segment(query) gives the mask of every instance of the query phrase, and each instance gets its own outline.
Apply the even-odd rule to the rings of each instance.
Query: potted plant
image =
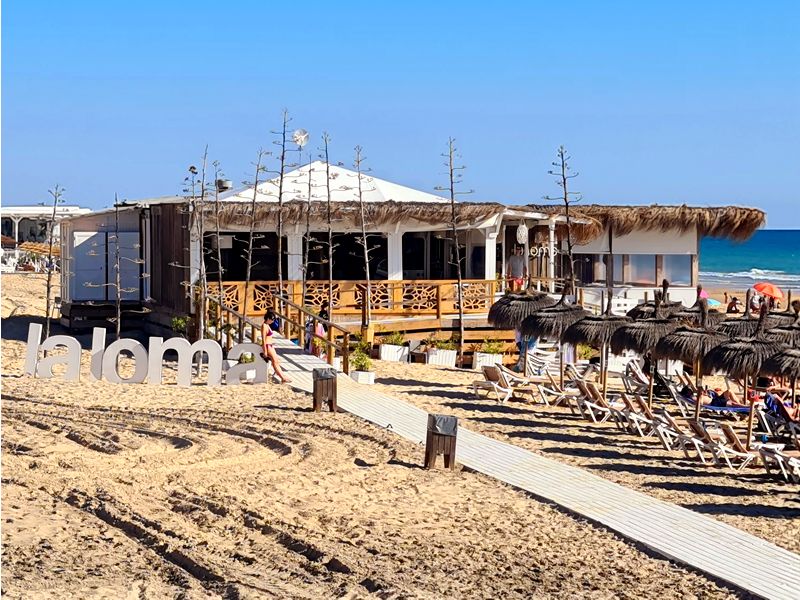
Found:
[[[381,343],[379,347],[379,356],[380,360],[399,362],[409,362],[409,348],[406,344],[406,340],[401,332],[393,332],[381,338]]]
[[[448,340],[442,340],[432,339],[427,341],[427,363],[430,364],[454,368],[456,364],[457,354],[457,342],[452,338]]]
[[[480,370],[485,366],[494,366],[503,362],[503,343],[497,340],[484,340],[482,344],[477,344],[473,356],[473,370]]]
[[[350,365],[352,369],[350,375],[355,382],[363,384],[374,384],[375,378],[375,373],[371,370],[372,364],[371,360],[367,354],[358,347],[350,356]]]

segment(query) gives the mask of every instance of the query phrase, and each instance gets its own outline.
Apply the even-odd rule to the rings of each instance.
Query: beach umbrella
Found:
[[[715,299],[709,298],[708,301],[708,306],[711,307],[716,307],[721,306],[721,302]]]
[[[763,295],[771,297],[777,299],[782,299],[784,296],[782,290],[777,286],[771,283],[767,282],[759,282],[752,287],[757,291]]]
[[[589,315],[588,311],[579,306],[566,303],[564,294],[558,303],[553,306],[539,310],[528,316],[521,324],[520,330],[523,335],[538,338],[542,337],[561,341],[564,332],[574,323]],[[563,346],[560,353],[560,382],[563,386]]]
[[[703,374],[722,372],[744,381],[744,397],[749,400],[749,389],[750,377],[755,378],[760,371],[765,361],[785,348],[784,344],[768,338],[764,334],[768,310],[765,304],[762,309],[754,335],[732,339],[710,350],[702,359]],[[751,408],[748,420],[748,434],[747,443],[749,449],[753,430],[754,419],[753,400],[750,400]]]
[[[668,318],[683,322],[687,322],[693,325],[699,325],[702,311],[705,310],[706,320],[706,327],[715,327],[724,320],[724,315],[715,310],[707,310],[710,303],[707,298],[708,294],[703,289],[701,285],[697,285],[697,298],[695,303],[689,308],[681,308],[670,314]],[[701,308],[703,305],[705,309]]]
[[[556,301],[545,292],[533,291],[525,292],[509,292],[493,303],[488,314],[488,320],[489,324],[501,329],[511,329],[518,330],[525,318],[537,311],[554,305]],[[528,352],[528,339],[525,335],[523,364],[527,366]]]
[[[792,404],[796,406],[796,385],[798,377],[800,377],[800,348],[796,347],[787,348],[768,358],[762,365],[762,372],[769,375],[776,375],[791,378],[792,400]]]
[[[656,346],[656,354],[668,359],[679,360],[693,365],[698,393],[696,399],[695,418],[699,417],[700,407],[699,391],[702,384],[701,363],[703,356],[713,348],[723,343],[729,339],[727,334],[716,332],[708,328],[708,310],[702,298],[700,319],[698,327],[681,327],[661,339]]]
[[[518,329],[525,318],[539,310],[555,305],[556,301],[546,293],[533,291],[521,293],[509,292],[493,303],[488,314],[488,323],[499,329]]]
[[[794,325],[798,320],[800,316],[800,300],[793,300],[787,307],[788,310],[770,313],[770,318],[772,325],[778,327]]]
[[[668,300],[668,295],[669,283],[665,278],[662,282],[662,288],[660,295],[660,315],[665,316],[684,307],[681,302],[672,302]],[[654,298],[654,301],[645,302],[636,306],[627,312],[627,316],[634,319],[645,319],[655,317],[656,302]],[[655,292],[654,296],[660,293],[659,292]]]
[[[648,394],[648,403],[652,406],[655,363],[657,359],[656,346],[661,339],[679,327],[679,322],[666,318],[661,318],[660,305],[662,294],[657,291],[654,318],[636,320],[617,329],[612,336],[610,342],[611,351],[615,354],[620,354],[628,349],[643,356],[651,352],[650,371],[650,384]]]
[[[758,327],[760,316],[751,314],[750,305],[752,297],[752,290],[748,289],[746,294],[745,309],[744,313],[739,317],[732,317],[725,320],[716,327],[720,332],[725,333],[731,338],[752,337],[755,333]],[[774,322],[771,315],[769,315],[764,325],[768,328],[780,325],[780,322]]]
[[[599,349],[601,361],[601,377],[604,397],[606,396],[607,388],[608,362],[608,345],[614,332],[622,326],[633,321],[628,317],[611,314],[612,294],[609,289],[607,308],[602,315],[590,315],[574,323],[567,328],[562,336],[561,342],[576,345],[580,343],[584,343]]]

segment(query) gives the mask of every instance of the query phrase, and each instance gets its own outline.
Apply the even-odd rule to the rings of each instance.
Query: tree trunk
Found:
[[[246,256],[246,268],[243,304],[240,308],[243,315],[246,310],[246,305],[249,294],[251,276],[252,262],[253,244],[256,215],[256,202],[258,190],[259,176],[262,170],[261,162],[264,156],[263,150],[260,150],[257,157],[256,169],[253,187],[253,196],[250,205],[250,220],[249,227],[248,246]],[[243,343],[244,335],[243,327],[239,329],[238,336],[239,343]]]

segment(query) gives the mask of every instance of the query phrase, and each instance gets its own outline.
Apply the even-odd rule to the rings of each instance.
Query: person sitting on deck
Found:
[[[274,311],[270,309],[265,312],[264,321],[262,325],[262,356],[266,361],[271,362],[276,374],[283,384],[291,381],[282,370],[278,356],[274,348],[273,336],[274,332],[272,325],[276,321],[277,317]]]

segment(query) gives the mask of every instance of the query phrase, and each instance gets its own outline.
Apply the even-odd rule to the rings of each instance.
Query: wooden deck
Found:
[[[460,427],[456,461],[465,466],[509,484],[610,529],[622,536],[646,547],[658,554],[760,597],[778,600],[797,600],[800,596],[800,556],[724,523],[622,486],[585,471]],[[346,376],[340,376],[338,391],[339,407],[416,443],[424,442],[426,435],[427,413],[412,405],[353,382]],[[312,391],[311,368],[328,366],[315,357],[304,354],[287,340],[277,339],[276,346],[293,381],[292,386],[307,392]],[[781,521],[776,519],[774,527],[781,527]],[[420,448],[420,464],[424,456]]]

